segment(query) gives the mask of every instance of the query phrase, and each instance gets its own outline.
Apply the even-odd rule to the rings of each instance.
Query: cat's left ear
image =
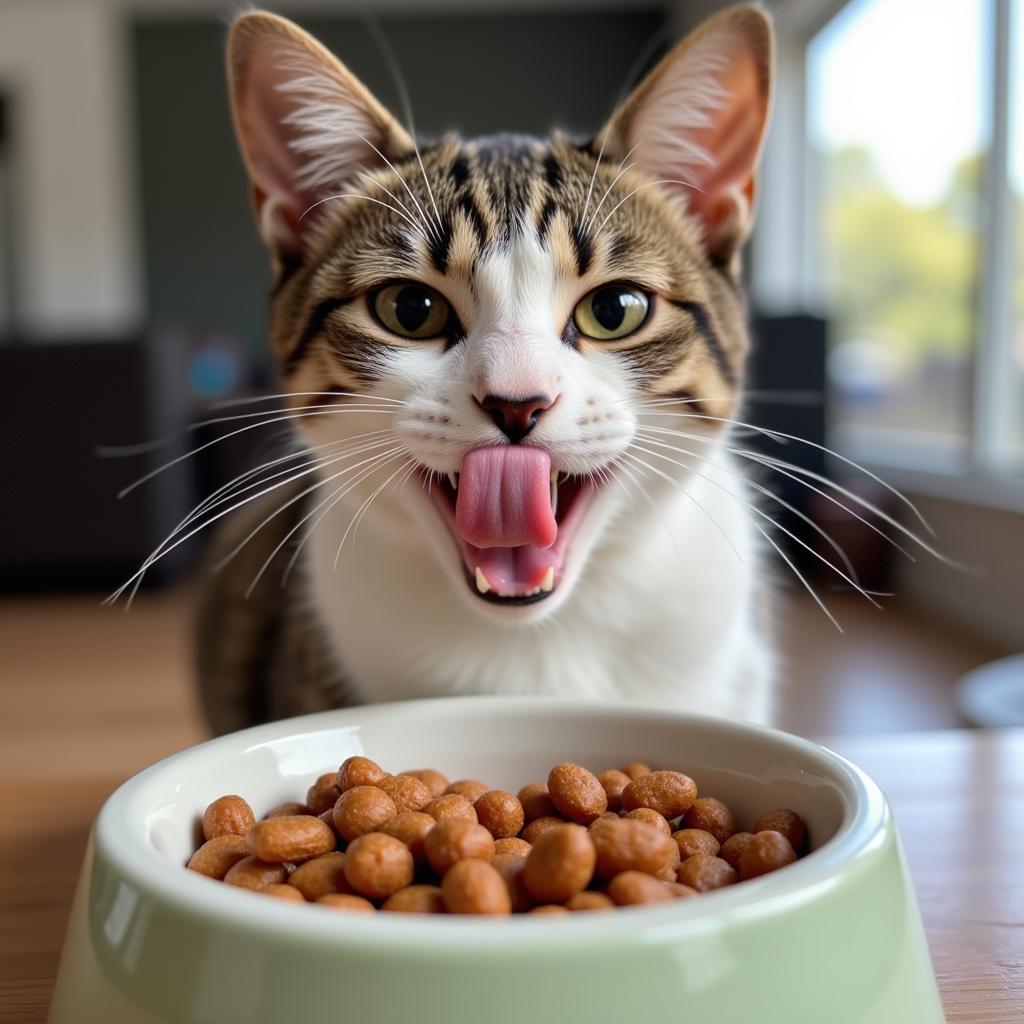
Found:
[[[727,265],[744,243],[752,225],[756,188],[755,176],[770,110],[773,57],[773,34],[770,19],[760,7],[738,5],[710,18],[673,48],[645,78],[620,107],[598,137],[597,144],[628,159],[654,178],[683,191],[687,208],[702,224],[709,258]]]

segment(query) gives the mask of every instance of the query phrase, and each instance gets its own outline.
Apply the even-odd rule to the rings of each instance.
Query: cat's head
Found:
[[[472,607],[509,622],[541,618],[567,599],[596,545],[616,544],[622,521],[645,514],[636,490],[654,502],[695,467],[658,441],[683,428],[696,461],[734,411],[748,343],[739,284],[739,251],[751,227],[757,163],[770,104],[772,29],[761,9],[744,5],[718,14],[670,51],[588,143],[507,135],[415,143],[408,133],[332,55],[294,24],[267,13],[245,13],[231,27],[228,64],[235,122],[250,180],[257,220],[278,274],[271,306],[271,342],[300,434],[321,462],[313,504],[351,510],[351,522],[380,504],[401,509]]]

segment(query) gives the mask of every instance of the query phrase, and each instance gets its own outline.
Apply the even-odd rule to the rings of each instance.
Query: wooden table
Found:
[[[894,804],[920,902],[949,1023],[1008,1024],[1024,1020],[1024,731],[976,732],[966,730],[868,737],[836,737],[829,744],[874,775]],[[45,1020],[72,891],[89,826],[103,800],[122,779],[105,774],[94,776],[75,752],[96,740],[65,738],[64,753],[36,778],[0,778],[0,1020],[27,1024]]]

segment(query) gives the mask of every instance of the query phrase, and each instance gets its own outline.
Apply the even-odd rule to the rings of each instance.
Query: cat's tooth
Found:
[[[486,577],[481,568],[477,565],[475,572],[475,579],[478,592],[482,594],[486,594],[492,589]]]
[[[550,496],[553,516],[557,514],[558,502],[558,471],[553,470],[551,473],[550,484]]]
[[[554,580],[554,570],[553,566],[549,566],[546,573],[539,586],[539,590],[545,592],[550,592],[553,590]]]
[[[450,471],[447,475],[453,490],[458,490],[458,474]]]

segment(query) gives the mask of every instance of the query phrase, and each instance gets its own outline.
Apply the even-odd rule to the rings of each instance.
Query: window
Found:
[[[808,275],[830,321],[829,382],[831,443],[872,460],[946,472],[1019,472],[1024,469],[1024,0],[945,0],[938,6],[916,0],[852,0],[809,41],[806,53],[806,113],[812,187],[809,217]]]

